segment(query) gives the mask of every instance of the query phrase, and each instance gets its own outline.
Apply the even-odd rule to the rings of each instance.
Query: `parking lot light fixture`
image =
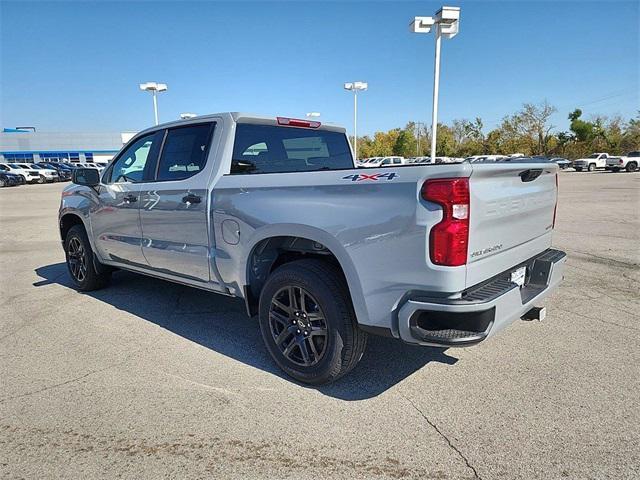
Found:
[[[180,115],[180,119],[186,120],[184,119],[189,119],[197,117],[197,114],[193,113],[181,113]]]
[[[307,114],[306,112],[306,117],[309,118],[316,118],[320,117],[321,114],[318,112],[308,112]]]
[[[142,91],[148,91],[152,92],[153,99],[154,111],[155,125],[158,125],[159,122],[158,117],[157,94],[160,92],[164,92],[168,89],[167,85],[163,83],[151,82],[147,82],[145,83],[141,83],[139,86]]]
[[[368,88],[368,82],[357,81],[355,82],[350,82],[344,83],[344,89],[346,90],[353,91],[354,95],[354,155],[356,162],[358,158],[357,151],[357,91],[366,91]]]
[[[440,62],[441,37],[449,38],[453,38],[459,31],[460,7],[455,7],[443,6],[435,13],[434,17],[428,17],[416,16],[409,26],[411,32],[416,33],[429,33],[433,27],[436,35],[435,44],[434,77],[432,119],[431,158],[435,163],[436,151],[437,125],[439,88]]]

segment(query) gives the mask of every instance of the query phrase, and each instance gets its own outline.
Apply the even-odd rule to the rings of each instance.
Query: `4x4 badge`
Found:
[[[392,180],[398,177],[397,173],[393,172],[390,172],[381,174],[380,173],[372,174],[357,174],[349,175],[342,178],[345,180],[350,180],[354,182],[359,181],[377,181],[381,179]]]

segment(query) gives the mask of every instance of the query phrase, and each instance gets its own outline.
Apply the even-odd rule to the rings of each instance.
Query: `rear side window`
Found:
[[[157,180],[161,181],[186,179],[202,171],[205,165],[213,124],[208,123],[176,128],[168,130],[158,167]]]
[[[342,133],[330,131],[268,125],[238,124],[236,128],[236,133],[232,161],[231,174],[248,174],[302,172],[325,170],[353,169],[352,156],[346,136]]]

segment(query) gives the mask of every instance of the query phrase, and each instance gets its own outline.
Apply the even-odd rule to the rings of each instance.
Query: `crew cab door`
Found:
[[[210,170],[207,161],[214,126],[213,122],[186,124],[163,131],[163,141],[152,181],[144,184],[141,191],[140,216],[142,235],[142,251],[151,268],[156,270],[197,282],[211,282],[209,255],[209,250],[213,245],[213,239],[209,239],[208,202],[208,174]]]
[[[124,264],[147,265],[141,249],[141,228],[138,210],[140,203],[140,188],[159,151],[162,136],[157,132],[142,137],[134,141],[120,154],[103,174],[101,183],[96,189],[98,196],[96,208],[91,212],[91,225],[97,251],[103,259]]]

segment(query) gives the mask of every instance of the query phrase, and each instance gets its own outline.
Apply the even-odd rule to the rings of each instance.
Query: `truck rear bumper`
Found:
[[[488,280],[461,293],[460,298],[436,298],[419,295],[411,296],[398,311],[398,329],[401,339],[409,343],[432,346],[448,347],[474,345],[495,334],[528,312],[551,293],[558,285],[562,279],[566,254],[560,250],[549,249],[544,252],[529,259]],[[522,287],[511,281],[511,273],[522,266],[527,266],[526,280]]]

